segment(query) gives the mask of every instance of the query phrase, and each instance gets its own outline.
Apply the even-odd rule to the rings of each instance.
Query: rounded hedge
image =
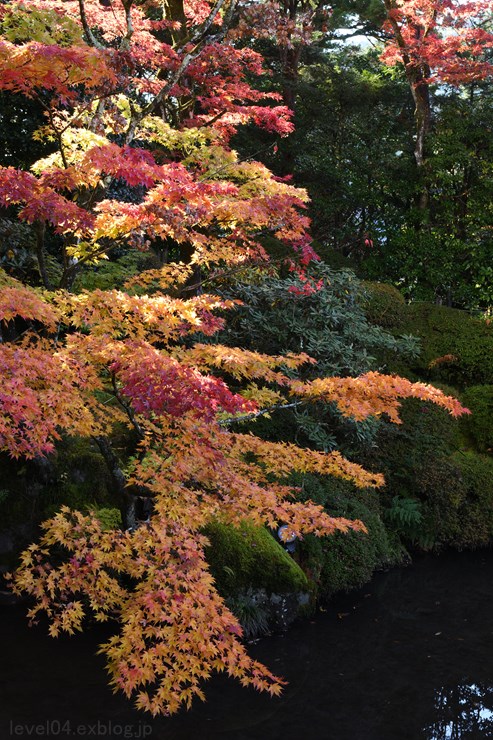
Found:
[[[467,388],[461,396],[462,403],[471,411],[471,415],[466,415],[461,418],[461,428],[477,449],[481,452],[490,452],[493,448],[493,385],[478,385]]]
[[[387,531],[380,515],[379,493],[374,489],[358,489],[349,482],[333,478],[307,474],[293,477],[296,484],[301,484],[300,499],[311,500],[322,505],[331,516],[340,516],[350,519],[358,519],[364,523],[368,533],[350,531],[346,533],[336,533],[329,537],[318,538],[312,535],[306,536],[300,545],[300,563],[311,579],[316,583],[320,596],[326,598],[339,591],[346,591],[370,581],[374,571],[383,566],[400,561],[402,557],[402,549],[394,537]]]
[[[451,546],[459,549],[472,548],[490,545],[493,538],[493,460],[487,456],[472,452],[458,452],[446,459],[437,459],[429,458],[416,473],[416,486],[423,504],[423,527],[432,539],[435,546]]]
[[[396,331],[412,334],[421,340],[421,353],[418,361],[413,363],[412,368],[423,377],[440,379],[461,387],[465,387],[472,384],[493,384],[493,326],[473,317],[465,311],[429,303],[414,303],[405,307],[404,320],[394,327]]]
[[[363,281],[362,284],[365,294],[363,305],[368,321],[383,327],[397,329],[399,325],[403,322],[405,314],[405,300],[401,293],[393,286],[389,284],[377,282]]]

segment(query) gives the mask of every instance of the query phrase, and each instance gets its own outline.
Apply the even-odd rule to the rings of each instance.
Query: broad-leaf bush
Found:
[[[228,290],[222,290],[225,296],[238,296],[242,302],[228,320],[226,331],[221,335],[221,339],[229,344],[240,344],[260,352],[281,353],[305,351],[317,362],[299,369],[302,378],[315,378],[330,374],[355,376],[373,369],[382,369],[389,367],[377,358],[388,357],[393,364],[409,362],[418,354],[418,343],[411,337],[396,337],[370,322],[366,316],[365,291],[359,279],[350,271],[332,269],[322,262],[313,262],[302,275],[291,274],[287,277],[257,275],[249,282],[235,284]],[[275,438],[295,434],[297,439],[305,440],[317,448],[326,450],[338,447],[347,452],[353,452],[363,446],[371,444],[376,428],[375,420],[355,424],[351,419],[341,417],[337,409],[311,404],[300,406],[287,413],[276,412],[269,424],[260,425],[261,430]]]

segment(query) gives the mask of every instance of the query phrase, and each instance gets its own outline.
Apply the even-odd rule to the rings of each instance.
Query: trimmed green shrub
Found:
[[[306,544],[305,549],[307,565],[312,572],[319,566],[318,585],[320,594],[324,599],[340,591],[347,591],[368,582],[375,571],[384,566],[398,562],[401,558],[402,551],[391,540],[379,515],[371,511],[361,503],[355,501],[350,507],[351,518],[358,518],[366,525],[367,533],[350,531],[346,533],[338,533],[315,542],[312,536]]]
[[[380,498],[383,505],[389,509],[393,496],[415,497],[415,471],[420,468],[424,459],[436,459],[438,465],[440,460],[448,457],[460,446],[461,440],[458,421],[452,417],[444,410],[430,403],[414,399],[407,399],[402,402],[400,413],[402,424],[398,425],[385,421],[381,421],[374,447],[361,457],[361,462],[367,467],[384,474],[386,485],[380,492]],[[453,393],[453,389],[446,390]]]
[[[457,453],[453,456],[453,460],[460,470],[466,495],[461,507],[458,512],[459,524],[459,531],[456,539],[452,544],[460,548],[471,548],[490,545],[493,537],[493,461],[490,457],[472,452],[466,453]]]
[[[473,384],[493,384],[493,327],[478,319],[472,317],[464,311],[428,303],[414,303],[405,307],[404,321],[395,327],[395,331],[412,334],[421,340],[421,353],[418,360],[410,363],[411,368],[423,377],[433,380],[438,379],[463,387]]]
[[[249,588],[264,589],[269,593],[289,593],[309,590],[308,580],[299,566],[293,559],[265,528],[257,526],[249,522],[243,522],[237,528],[217,521],[207,525],[204,531],[210,542],[206,550],[206,557],[219,592],[224,596],[230,596]]]
[[[493,537],[493,459],[473,452],[455,454],[447,460],[429,459],[416,474],[416,483],[423,505],[424,530],[434,537],[435,546],[445,545],[455,547],[459,549],[480,547],[490,544]]]
[[[445,545],[450,546],[457,546],[460,539],[461,523],[459,513],[465,503],[467,495],[460,468],[452,457],[448,458],[430,455],[422,461],[421,465],[414,470],[414,483],[413,492],[421,502],[422,524],[417,543],[424,549],[440,548]]]
[[[362,284],[365,294],[362,304],[368,321],[385,328],[391,328],[395,330],[403,323],[405,315],[405,300],[401,293],[394,286],[384,283],[363,281]]]
[[[309,499],[324,506],[330,515],[358,519],[364,523],[368,533],[350,531],[346,533],[337,533],[329,537],[319,538],[309,534],[300,544],[300,562],[311,579],[316,583],[321,597],[326,598],[339,591],[346,591],[370,581],[374,571],[383,566],[398,562],[402,559],[403,551],[397,539],[387,531],[380,515],[379,495],[375,489],[358,489],[347,481],[312,475],[298,476],[297,484],[301,484],[300,498],[305,500]]]
[[[407,399],[402,403],[401,412],[402,425],[397,425],[382,421],[375,442],[375,446],[362,461],[369,468],[383,473],[386,483],[379,491],[382,518],[389,530],[402,540],[406,546],[412,545],[430,549],[456,537],[458,525],[456,511],[465,495],[462,489],[461,476],[457,466],[451,462],[451,456],[463,446],[459,422],[442,409],[416,399]],[[454,396],[454,389],[442,386],[445,392]]]

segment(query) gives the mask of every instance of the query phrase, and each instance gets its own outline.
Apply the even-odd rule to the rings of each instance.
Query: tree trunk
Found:
[[[395,42],[399,49],[402,56],[402,61],[404,65],[406,78],[409,84],[415,106],[416,138],[414,153],[416,163],[421,183],[421,191],[418,196],[417,203],[419,210],[424,211],[429,207],[429,189],[424,176],[424,170],[426,162],[426,145],[428,136],[432,129],[432,115],[430,94],[428,81],[432,72],[426,63],[420,63],[414,59],[410,53],[408,43],[402,35],[401,28],[395,17],[396,5],[395,0],[385,0],[385,5],[388,21],[393,33]],[[423,41],[427,34],[427,30],[418,27],[414,29],[415,39]]]
[[[123,524],[125,529],[135,530],[137,524],[135,506],[135,498],[129,490],[125,476],[120,466],[120,463],[108,439],[102,436],[96,436],[94,438],[105,461],[111,477],[113,492],[119,501]]]
[[[428,136],[432,129],[432,118],[430,94],[428,85],[424,80],[423,70],[420,69],[416,70],[410,70],[407,74],[411,89],[415,106],[416,138],[414,154],[419,176],[421,188],[417,200],[417,204],[420,211],[426,210],[429,206],[429,188],[425,176],[425,167],[427,154],[426,147]]]
[[[421,169],[424,165],[426,160],[426,143],[428,134],[431,132],[432,126],[431,104],[428,84],[423,81],[424,76],[422,70],[414,71],[411,70],[407,75],[409,80],[415,106],[416,136],[416,140],[414,153],[417,166]]]

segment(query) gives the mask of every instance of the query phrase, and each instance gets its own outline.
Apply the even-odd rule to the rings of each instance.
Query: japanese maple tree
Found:
[[[294,110],[296,103],[296,85],[298,81],[300,62],[304,48],[313,43],[316,30],[327,31],[326,21],[330,13],[330,4],[321,0],[267,0],[263,2],[251,2],[247,0],[240,5],[241,9],[240,23],[233,33],[239,37],[258,38],[267,38],[273,40],[278,50],[281,69],[283,101],[290,110]]]
[[[426,160],[425,142],[432,125],[432,110],[429,84],[438,83],[456,86],[491,76],[493,67],[487,53],[493,46],[493,34],[489,28],[493,7],[491,0],[473,0],[467,3],[460,0],[384,0],[386,15],[385,29],[390,36],[382,57],[385,62],[391,64],[402,63],[412,93],[415,106],[416,130],[415,157],[418,167],[422,166]]]
[[[279,693],[283,682],[246,654],[240,625],[216,591],[204,555],[204,525],[215,519],[234,526],[246,518],[262,526],[287,525],[286,536],[362,529],[362,523],[331,517],[319,505],[296,502],[296,491],[284,483],[290,471],[309,471],[346,478],[359,486],[378,486],[383,479],[340,456],[263,440],[240,431],[242,421],[288,402],[330,402],[355,419],[384,414],[398,424],[399,398],[416,397],[433,401],[456,415],[465,411],[458,402],[432,387],[370,372],[357,378],[318,378],[307,383],[293,378],[290,370],[312,361],[306,354],[275,356],[197,341],[197,334],[211,336],[224,325],[223,313],[234,304],[213,295],[182,290],[198,271],[224,269],[267,258],[259,237],[265,231],[292,245],[304,261],[311,258],[302,191],[277,180],[260,163],[240,161],[228,142],[239,124],[252,121],[282,136],[290,131],[289,114],[251,86],[249,78],[263,73],[259,55],[228,37],[236,2],[116,2],[41,0],[28,6],[11,2],[1,5],[0,87],[35,100],[47,120],[35,135],[48,143],[46,155],[28,170],[0,167],[0,201],[12,217],[33,225],[41,287],[30,286],[0,271],[0,364],[3,380],[0,395],[0,449],[15,457],[31,458],[51,454],[62,434],[93,438],[105,459],[125,514],[125,529],[105,531],[96,517],[64,508],[44,525],[41,539],[22,554],[20,567],[12,577],[13,590],[35,597],[30,615],[47,614],[52,635],[81,629],[86,613],[101,621],[116,618],[122,629],[103,647],[114,686],[153,714],[173,712],[202,694],[202,681],[219,670],[259,689]],[[76,274],[117,247],[145,249],[156,239],[173,245],[175,260],[130,279],[123,290],[70,292]],[[124,468],[111,445],[115,425],[126,424],[138,442]],[[137,526],[134,508],[135,491],[144,492],[154,505],[148,521]],[[46,233],[58,250],[61,277],[55,286],[46,264]],[[115,182],[127,185],[127,198],[115,196]]]

